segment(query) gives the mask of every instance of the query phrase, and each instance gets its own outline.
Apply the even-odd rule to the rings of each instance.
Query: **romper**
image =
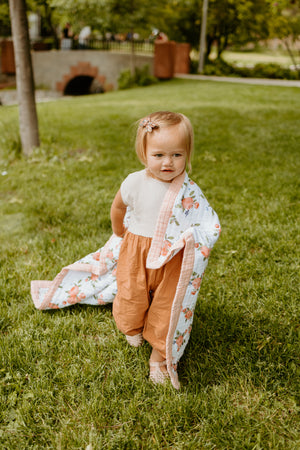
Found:
[[[146,260],[151,244],[160,207],[156,206],[161,204],[165,194],[169,187],[169,183],[161,182],[148,176],[146,169],[129,175],[121,185],[121,193],[124,203],[131,208],[131,215],[129,227],[122,242],[117,268],[117,283],[118,291],[113,304],[113,315],[118,329],[126,335],[133,335],[143,332],[143,338],[165,358],[166,354],[166,339],[168,331],[172,304],[174,298],[181,269],[183,250],[178,253],[166,264],[158,269],[146,269]]]

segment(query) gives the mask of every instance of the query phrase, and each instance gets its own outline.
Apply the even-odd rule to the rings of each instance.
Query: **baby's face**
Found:
[[[147,167],[151,175],[158,180],[166,182],[170,182],[185,170],[187,153],[186,153],[185,137],[180,125],[163,128],[158,129],[160,130],[155,130],[147,135],[147,149],[146,153],[147,163]]]

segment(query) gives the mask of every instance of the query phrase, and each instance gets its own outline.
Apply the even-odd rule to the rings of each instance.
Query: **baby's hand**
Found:
[[[119,237],[124,238],[125,234],[127,230],[127,228],[123,225],[122,229],[121,231],[117,230],[117,233],[115,230],[114,234]]]

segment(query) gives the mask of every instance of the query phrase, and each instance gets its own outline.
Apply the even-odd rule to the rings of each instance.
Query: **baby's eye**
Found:
[[[164,155],[161,154],[156,154],[153,156],[160,158]]]
[[[182,154],[181,153],[178,153],[174,154],[174,158],[175,156],[177,158],[182,156]]]

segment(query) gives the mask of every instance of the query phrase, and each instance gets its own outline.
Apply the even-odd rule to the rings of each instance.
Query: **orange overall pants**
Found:
[[[113,303],[113,315],[118,329],[123,333],[131,336],[143,332],[144,339],[166,359],[166,339],[169,327],[170,317],[172,305],[180,275],[183,251],[178,252],[167,264],[158,269],[146,269],[146,260],[151,244],[152,238],[144,237],[127,232],[123,240],[120,252],[117,268],[117,282],[118,292]]]

